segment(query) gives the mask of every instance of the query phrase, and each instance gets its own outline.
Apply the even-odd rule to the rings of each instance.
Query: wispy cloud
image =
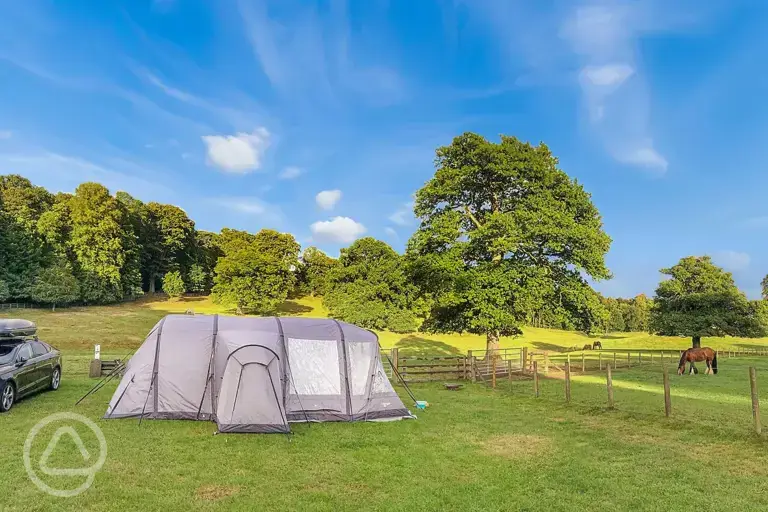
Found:
[[[130,161],[117,158],[109,159],[113,165],[96,163],[84,158],[45,151],[25,153],[0,155],[0,167],[22,174],[34,182],[55,191],[71,192],[81,183],[91,181],[102,183],[113,193],[120,190],[126,191],[145,200],[156,200],[173,201],[177,193],[162,183],[161,174],[158,169],[149,167]]]
[[[402,226],[406,226],[414,223],[415,218],[413,214],[413,210],[414,202],[409,202],[404,204],[403,204],[401,208],[396,211],[389,216],[389,220],[395,224]]]
[[[297,178],[304,173],[303,169],[295,166],[288,166],[283,169],[278,175],[278,179],[285,180],[292,180]]]
[[[398,240],[399,236],[396,230],[391,227],[385,227],[384,232],[389,236],[394,239]]]
[[[301,102],[305,105],[320,101],[320,105],[328,103],[337,105],[350,95],[374,105],[388,105],[402,100],[406,93],[406,86],[402,77],[394,68],[379,60],[360,56],[351,50],[359,46],[353,42],[345,5],[341,2],[332,2],[327,10],[294,3],[286,10],[285,3],[239,0],[239,8],[244,24],[246,35],[251,44],[255,58],[275,91],[284,97]],[[281,11],[285,16],[275,17],[273,11]]]
[[[235,213],[251,217],[256,217],[265,222],[270,224],[277,225],[281,224],[284,218],[282,210],[279,206],[264,201],[257,197],[218,197],[207,200],[208,203],[217,207],[225,209]]]
[[[742,271],[748,268],[752,259],[749,254],[742,252],[730,250],[725,250],[714,253],[713,260],[727,270],[734,272]]]
[[[638,41],[641,35],[650,28],[646,24],[646,13],[637,11],[643,7],[639,3],[629,4],[618,0],[598,3],[585,3],[576,7],[563,23],[560,34],[570,45],[582,67],[579,80],[590,122],[608,151],[617,161],[663,173],[667,170],[668,161],[655,147],[650,124],[650,90],[639,69],[640,54]]]

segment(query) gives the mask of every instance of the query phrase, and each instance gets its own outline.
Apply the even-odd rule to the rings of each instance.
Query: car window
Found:
[[[33,356],[36,357],[44,355],[48,353],[48,349],[47,348],[43,343],[37,342],[33,342],[31,343],[32,347]]]
[[[18,353],[17,360],[24,361],[28,360],[28,359],[32,358],[32,352],[29,344],[28,343],[21,346]]]
[[[7,344],[9,345],[0,345],[0,366],[14,362],[15,358],[15,350],[17,345]]]

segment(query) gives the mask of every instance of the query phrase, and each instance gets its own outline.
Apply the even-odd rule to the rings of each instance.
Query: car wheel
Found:
[[[56,391],[59,387],[61,379],[61,371],[59,367],[55,368],[52,374],[51,380],[50,389]]]
[[[15,401],[16,396],[15,393],[15,389],[12,383],[7,382],[3,387],[0,393],[0,412],[6,412],[11,409]]]

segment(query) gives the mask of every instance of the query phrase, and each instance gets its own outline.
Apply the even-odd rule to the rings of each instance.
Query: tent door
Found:
[[[279,378],[272,373],[279,371],[277,365],[266,365],[259,363],[247,363],[243,366],[235,360],[230,360],[225,371],[217,412],[218,427],[221,432],[242,432],[285,433],[290,431],[281,402],[282,391]]]

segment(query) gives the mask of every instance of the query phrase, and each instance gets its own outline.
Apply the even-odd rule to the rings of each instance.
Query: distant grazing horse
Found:
[[[583,350],[591,350],[592,348],[593,347],[589,344],[585,344],[582,349]]]
[[[592,348],[596,350],[599,349],[601,350],[602,349],[602,345],[600,341],[599,340],[594,342]]]
[[[717,374],[717,359],[716,352],[707,346],[702,348],[692,348],[683,352],[680,359],[678,370],[678,375],[682,375],[685,371],[685,366],[689,361],[690,365],[689,373],[697,373],[694,364],[694,362],[706,361],[707,369],[704,374]]]

